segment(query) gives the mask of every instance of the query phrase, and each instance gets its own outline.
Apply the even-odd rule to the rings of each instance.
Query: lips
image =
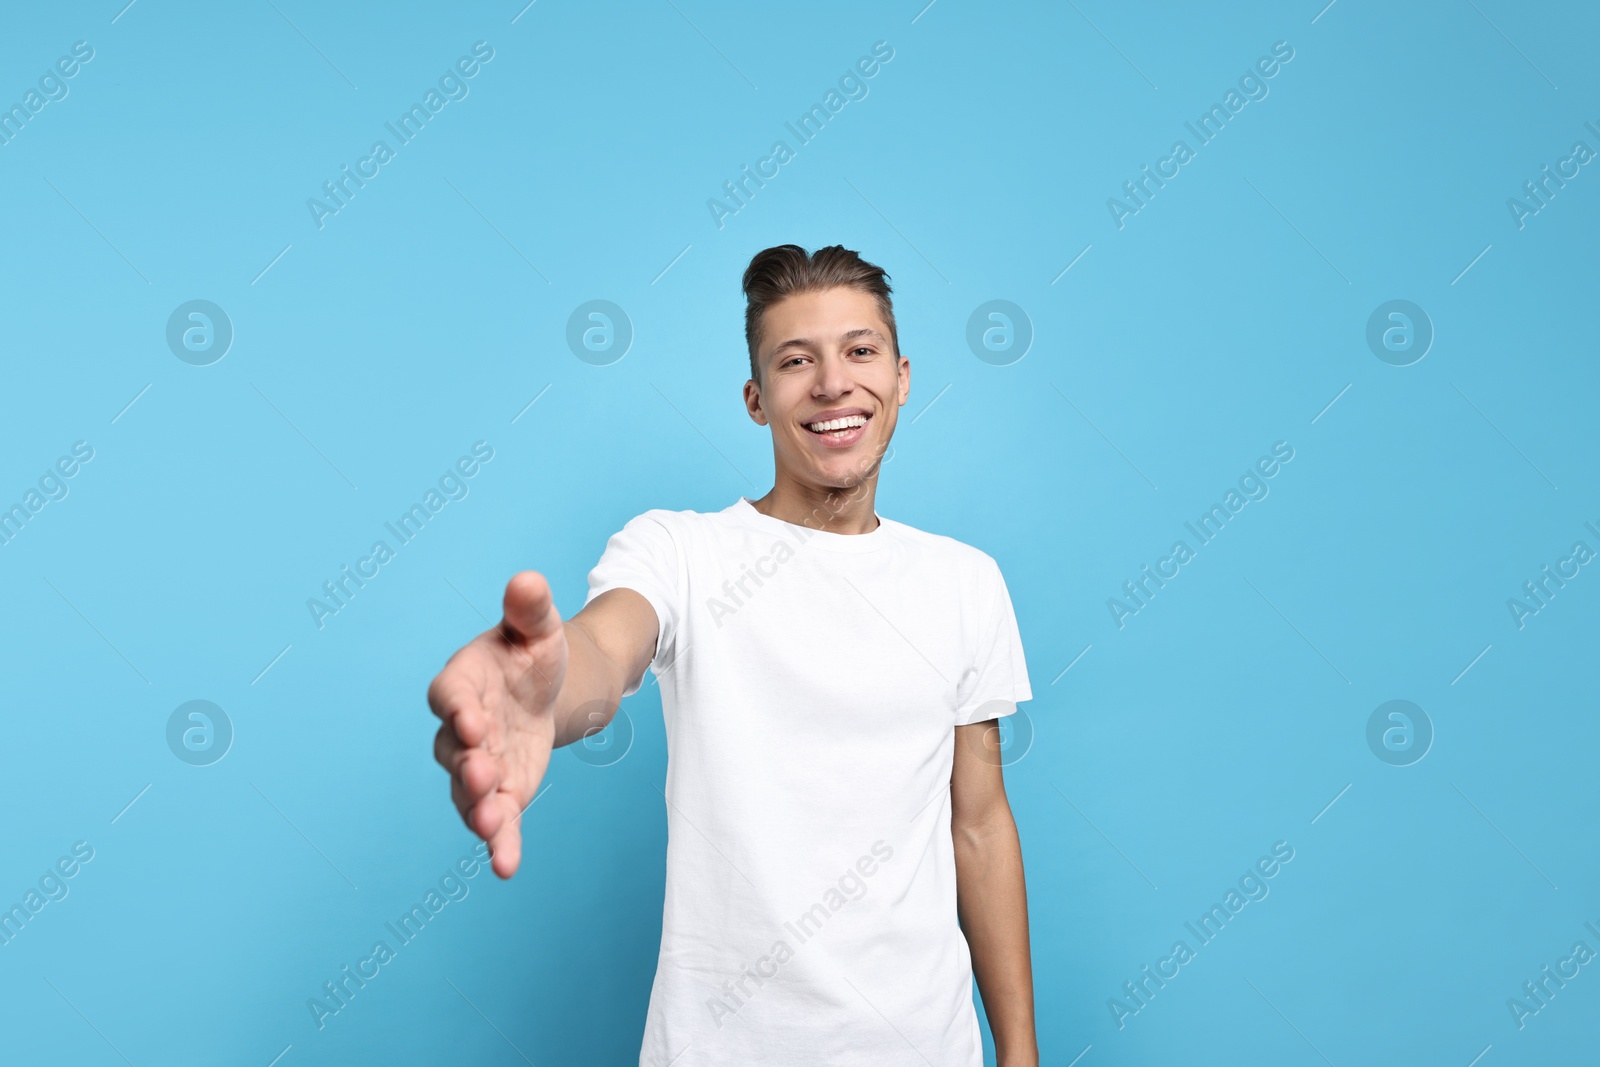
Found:
[[[811,425],[825,421],[854,416],[870,418],[874,414],[870,410],[856,406],[833,409],[827,409],[815,412],[801,423],[805,425]]]
[[[861,440],[872,417],[870,413],[857,410],[837,414],[821,413],[826,417],[815,418],[804,424],[808,433],[826,448],[847,448]],[[820,432],[810,428],[818,425],[834,427]]]

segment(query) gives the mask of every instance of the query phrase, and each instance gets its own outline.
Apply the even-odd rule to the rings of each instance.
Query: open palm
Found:
[[[492,870],[502,878],[510,878],[519,867],[521,848],[520,819],[549,766],[555,731],[553,709],[567,671],[569,651],[563,623],[555,608],[547,580],[535,571],[516,574],[505,587],[502,624],[481,634],[455,653],[432,682],[427,693],[430,706],[443,722],[435,738],[435,758],[451,775],[451,796],[467,826],[490,844]]]

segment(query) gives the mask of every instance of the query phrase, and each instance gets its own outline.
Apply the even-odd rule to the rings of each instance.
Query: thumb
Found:
[[[504,596],[502,629],[509,640],[524,644],[534,642],[561,629],[561,620],[553,605],[553,599],[548,582],[540,573],[531,570],[517,573],[508,582]]]

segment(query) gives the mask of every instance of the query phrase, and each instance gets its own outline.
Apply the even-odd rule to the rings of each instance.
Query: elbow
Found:
[[[1002,801],[980,811],[956,814],[952,816],[951,830],[955,848],[960,852],[971,854],[982,854],[999,847],[1013,846],[1018,839],[1014,819],[1008,805]]]

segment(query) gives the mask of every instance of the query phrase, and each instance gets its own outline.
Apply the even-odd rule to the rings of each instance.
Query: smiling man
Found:
[[[881,463],[910,390],[910,361],[900,353],[886,273],[839,245],[814,252],[786,244],[757,253],[744,276],[751,375],[743,394],[750,418],[771,430],[776,482],[769,494],[713,512],[646,510],[613,535],[591,573],[584,609],[563,621],[542,575],[525,570],[507,583],[502,622],[455,653],[429,689],[429,704],[443,721],[434,746],[465,824],[491,844],[493,870],[508,879],[521,865],[520,814],[534,795],[553,751],[603,727],[651,669],[660,681],[667,738],[667,878],[661,947],[645,1025],[640,1067],[927,1064],[936,1067],[982,1067],[982,1044],[971,989],[975,975],[1002,1067],[1037,1065],[1025,892],[1019,839],[1004,791],[996,720],[1032,696],[1012,603],[996,561],[978,548],[877,515],[874,503]]]

